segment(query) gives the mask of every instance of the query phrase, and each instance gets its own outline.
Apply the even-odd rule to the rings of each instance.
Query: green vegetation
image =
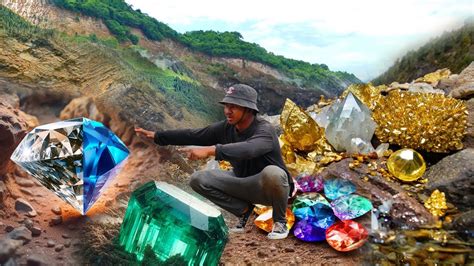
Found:
[[[130,27],[141,29],[144,35],[151,40],[161,40],[165,38],[178,39],[179,35],[178,33],[165,24],[160,22],[153,18],[141,13],[139,10],[135,11],[123,0],[53,0],[53,3],[60,7],[76,12],[82,13],[88,16],[95,17],[103,20],[108,28],[117,38],[121,42],[129,40],[132,44],[137,44],[139,40],[138,36],[130,33]]]
[[[109,48],[116,49],[120,48],[120,45],[118,41],[115,37],[103,38],[104,37],[99,38],[94,34],[85,35],[81,35],[75,34],[74,36],[70,36],[65,33],[59,33],[62,39],[76,43],[96,43],[104,46]]]
[[[240,33],[236,32],[224,32],[222,33],[214,31],[193,31],[182,35],[181,41],[190,48],[212,56],[239,58],[259,62],[271,66],[288,74],[293,78],[300,78],[306,81],[319,82],[329,78],[342,79],[347,79],[358,83],[358,79],[352,74],[344,72],[333,72],[324,64],[312,64],[299,60],[290,59],[268,52],[263,48],[257,44],[243,41]],[[326,84],[332,86],[339,87],[339,84]]]
[[[153,64],[150,60],[141,56],[139,52],[132,47],[120,49],[119,56],[127,65],[127,68],[131,70],[134,74],[134,79],[140,82],[144,82],[149,84],[164,94],[168,100],[181,106],[185,106],[192,110],[199,112],[204,116],[212,120],[221,119],[219,106],[213,102],[213,98],[205,95],[200,84],[187,76],[176,73],[168,69],[162,69]]]
[[[46,40],[54,36],[54,31],[40,28],[31,24],[27,22],[21,17],[4,6],[0,5],[0,32],[4,32],[7,36],[21,40],[23,42],[35,40]]]
[[[43,29],[31,24],[4,6],[0,6],[0,35],[5,35],[23,42],[30,42],[36,46],[46,47],[57,54],[61,53],[61,49],[57,50],[55,46],[64,44],[69,47],[77,45],[89,45],[91,49],[102,49],[103,53],[108,56],[104,58],[114,58],[119,60],[118,63],[127,77],[127,82],[131,82],[133,86],[146,90],[155,90],[166,97],[169,103],[178,110],[182,107],[186,107],[189,111],[209,120],[214,121],[222,118],[221,110],[209,95],[205,88],[188,76],[182,74],[176,73],[171,70],[159,68],[146,58],[142,57],[138,51],[136,46],[130,46],[126,47],[120,46],[116,38],[99,38],[94,33],[87,36],[81,35],[70,35],[52,30]],[[103,46],[109,49],[103,49]]]
[[[461,29],[454,31],[445,33],[439,37],[432,40],[415,51],[410,51],[400,59],[384,73],[372,81],[375,84],[388,84],[394,81],[402,82],[409,82],[426,74],[442,68],[448,68],[454,73],[459,73],[474,60],[474,21],[467,21]]]
[[[63,8],[90,16],[102,19],[109,29],[117,38],[120,42],[129,41],[135,44],[139,41],[138,37],[130,33],[130,27],[140,29],[147,38],[153,40],[172,39],[188,47],[192,50],[198,51],[208,55],[221,57],[238,58],[259,62],[273,67],[285,73],[292,78],[299,79],[303,82],[303,86],[314,84],[326,88],[340,88],[342,83],[354,83],[361,82],[354,75],[346,72],[331,72],[325,64],[312,64],[299,60],[288,59],[269,52],[257,44],[243,41],[241,34],[237,32],[196,31],[180,34],[164,24],[138,10],[134,10],[122,0],[52,0],[56,5]]]

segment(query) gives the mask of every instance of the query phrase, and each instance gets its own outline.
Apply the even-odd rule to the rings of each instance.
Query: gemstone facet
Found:
[[[293,234],[299,239],[304,241],[311,242],[321,241],[325,239],[325,233],[326,229],[318,227],[313,224],[308,220],[301,220],[296,223]]]
[[[371,117],[371,111],[356,97],[350,92],[349,92],[345,99],[340,103],[333,103],[337,105],[336,110],[329,119],[329,122],[325,132],[328,142],[338,151],[347,151],[351,149],[351,140],[354,138],[359,138],[369,144],[375,131],[376,124]]]
[[[326,230],[326,240],[330,246],[339,251],[347,252],[356,249],[360,247],[367,241],[368,237],[368,231],[360,224],[354,221],[350,220],[340,221],[334,224]]]
[[[324,190],[325,196],[329,199],[333,200],[338,198],[341,196],[351,194],[355,192],[356,190],[356,186],[350,181],[345,179],[339,178],[334,178],[330,179],[326,179],[324,182]]]
[[[349,220],[354,219],[361,216],[370,211],[373,207],[371,202],[367,198],[357,195],[351,194],[349,195],[342,196],[331,202],[331,206],[333,210],[335,215],[341,220]]]
[[[303,192],[318,192],[323,190],[323,178],[319,175],[313,175],[305,173],[296,176],[295,179],[299,186],[299,189]]]
[[[272,209],[272,207],[271,206],[267,206],[259,204],[255,204],[254,207],[254,212],[258,215],[262,214],[263,213],[268,210]]]
[[[272,209],[269,209],[257,217],[254,222],[257,227],[267,232],[271,232],[273,225],[273,221],[272,217],[273,211]],[[289,231],[293,225],[295,221],[295,217],[292,211],[288,208],[287,207],[286,213],[286,217],[287,221],[286,225],[288,229]]]
[[[321,194],[312,192],[314,193],[308,193],[302,194],[297,196],[293,203],[291,208],[292,208],[293,213],[296,209],[307,207],[314,205],[318,203],[321,203],[325,205],[330,206],[329,202]]]
[[[164,262],[171,257],[178,256],[189,265],[217,265],[228,238],[228,230],[220,211],[189,194],[174,186],[163,182],[152,181],[143,185],[132,193],[125,215],[120,232],[119,241],[126,251],[135,254],[139,261],[143,260],[145,251],[149,246],[158,259]]]
[[[406,182],[416,181],[418,179],[423,175],[426,169],[426,164],[423,158],[419,153],[414,150],[405,148],[397,151],[392,154],[387,161],[387,165],[389,172],[399,179]]]
[[[118,137],[101,123],[85,118],[79,118],[38,126],[27,134],[11,156],[11,160],[20,166],[47,188],[53,192],[59,197],[67,202],[84,215],[96,201],[109,182],[118,172],[129,154],[128,149]]]
[[[301,220],[306,220],[310,222],[314,225],[318,227],[326,229],[334,223],[336,219],[334,215],[333,211],[329,206],[319,203],[316,204],[309,207],[307,207],[296,209],[294,213],[296,219]]]

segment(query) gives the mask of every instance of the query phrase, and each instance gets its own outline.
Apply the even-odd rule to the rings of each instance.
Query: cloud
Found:
[[[197,30],[239,31],[246,41],[257,43],[269,51],[289,57],[315,63],[325,63],[333,70],[341,70],[350,72],[365,80],[374,77],[383,71],[401,54],[408,49],[415,47],[447,30],[461,26],[465,17],[472,16],[474,9],[474,0],[459,0],[455,2],[444,0],[400,0],[396,1],[378,0],[361,0],[355,1],[337,0],[327,1],[305,0],[259,0],[220,1],[216,0],[187,1],[181,0],[125,0],[130,4],[181,32]]]

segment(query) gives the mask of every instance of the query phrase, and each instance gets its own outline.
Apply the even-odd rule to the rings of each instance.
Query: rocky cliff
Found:
[[[114,43],[114,39],[107,27],[101,20],[59,8],[49,1],[17,0],[0,0],[1,4],[19,15],[26,20],[42,29],[53,29],[56,34],[62,37],[47,37],[42,41],[37,41],[2,38],[0,45],[1,49],[0,62],[4,66],[0,71],[0,77],[9,82],[37,89],[56,99],[60,98],[67,103],[71,98],[83,95],[95,95],[106,91],[114,82],[141,90],[160,94],[166,102],[175,108],[149,111],[160,112],[162,116],[170,116],[169,125],[202,123],[219,118],[205,113],[216,113],[219,107],[214,104],[223,94],[222,89],[234,83],[245,83],[255,87],[260,94],[259,103],[264,113],[274,114],[280,111],[285,98],[289,97],[302,106],[308,106],[314,103],[320,95],[333,96],[339,93],[349,84],[359,80],[337,78],[328,82],[324,87],[319,84],[303,84],[297,79],[288,77],[285,73],[264,64],[241,59],[226,58],[211,56],[192,50],[178,42],[171,40],[154,41],[147,39],[139,29],[132,29],[133,34],[140,36],[140,42],[135,46]],[[194,95],[182,96],[190,89]],[[52,96],[50,90],[60,94],[60,97]],[[153,73],[147,77],[142,71]],[[31,70],[24,74],[26,68]],[[192,107],[200,106],[201,110]],[[211,105],[211,112],[207,111]]]

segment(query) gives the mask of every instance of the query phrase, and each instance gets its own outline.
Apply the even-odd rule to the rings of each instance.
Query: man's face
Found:
[[[238,123],[244,115],[245,113],[246,108],[234,104],[226,103],[224,105],[224,114],[226,117],[229,124],[234,125]]]

